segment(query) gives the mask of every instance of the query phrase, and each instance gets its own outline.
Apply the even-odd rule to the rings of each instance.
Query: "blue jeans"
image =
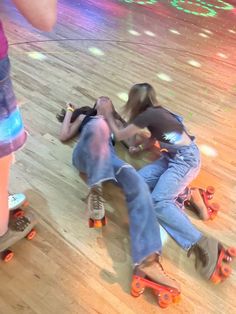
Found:
[[[186,214],[182,211],[178,205],[177,200],[178,196],[183,192],[186,187],[197,175],[200,169],[200,154],[198,148],[193,141],[189,146],[176,147],[172,145],[172,153],[164,153],[161,158],[139,170],[139,173],[144,179],[148,185],[152,195],[155,210],[158,221],[162,226],[183,249],[187,250],[203,236],[192,224]]]
[[[107,180],[114,180],[122,189],[126,199],[129,217],[129,224],[131,244],[131,253],[134,264],[138,264],[148,256],[155,252],[161,252],[162,247],[160,235],[160,228],[157,221],[149,189],[147,185],[132,166],[126,163],[117,157],[116,153],[110,139],[110,131],[106,121],[100,116],[92,118],[84,127],[81,134],[80,139],[73,152],[73,165],[81,172],[86,173],[89,187],[91,187]]]

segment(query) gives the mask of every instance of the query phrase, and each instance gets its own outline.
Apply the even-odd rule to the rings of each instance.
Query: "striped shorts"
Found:
[[[8,155],[22,147],[25,142],[27,137],[23,124],[21,115],[18,107],[17,106],[15,95],[14,95],[12,83],[10,77],[10,66],[9,57],[0,60],[0,158]]]

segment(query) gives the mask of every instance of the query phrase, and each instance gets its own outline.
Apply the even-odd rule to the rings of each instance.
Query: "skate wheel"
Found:
[[[144,291],[144,286],[141,281],[134,279],[131,286],[131,293],[133,296],[137,296],[141,295]]]
[[[107,224],[107,217],[105,215],[102,220],[102,226],[108,225]]]
[[[28,234],[26,237],[28,240],[32,240],[35,236],[36,234],[36,230],[34,229],[32,229]]]
[[[89,228],[93,228],[94,226],[94,222],[91,218],[88,220]]]
[[[214,275],[211,277],[211,281],[215,284],[219,284],[222,280],[222,278],[218,275]]]
[[[172,297],[172,302],[175,303],[179,303],[181,298],[180,294],[177,295],[173,296]]]
[[[22,217],[26,214],[25,213],[23,210],[19,209],[20,210],[15,210],[13,214],[13,217],[16,218]]]
[[[137,291],[132,289],[131,291],[131,295],[134,297],[138,297],[142,294],[138,292]]]
[[[231,267],[230,267],[227,265],[222,265],[220,269],[221,273],[225,278],[225,279],[231,275],[232,271]]]
[[[101,220],[95,220],[94,223],[94,228],[101,228],[103,225]]]
[[[215,218],[217,215],[217,211],[209,211],[209,216],[211,220],[215,219]]]
[[[206,192],[208,199],[212,199],[213,196],[215,192],[215,188],[213,186],[209,186],[206,188]]]
[[[226,250],[227,254],[231,257],[236,257],[236,248],[232,247],[230,248],[229,248]]]
[[[172,301],[171,294],[172,293],[166,292],[162,293],[159,293],[158,296],[158,303],[161,308],[167,308]]]
[[[3,252],[2,258],[5,263],[6,261],[6,263],[11,261],[14,256],[14,252],[11,251],[11,250],[7,250]]]

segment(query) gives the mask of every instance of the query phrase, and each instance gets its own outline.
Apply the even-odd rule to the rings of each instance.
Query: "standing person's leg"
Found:
[[[0,237],[4,235],[7,232],[8,228],[9,217],[8,200],[8,190],[9,176],[11,163],[12,159],[12,155],[8,155],[0,159],[0,172],[1,176],[0,183]]]

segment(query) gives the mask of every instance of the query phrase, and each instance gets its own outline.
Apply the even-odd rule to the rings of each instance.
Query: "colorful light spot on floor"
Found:
[[[188,63],[189,64],[194,67],[200,68],[201,66],[201,65],[198,61],[194,60],[189,60]]]
[[[140,33],[134,30],[130,30],[128,31],[131,35],[136,36],[140,36]]]
[[[151,37],[155,37],[156,36],[153,32],[149,31],[144,31],[145,34]]]
[[[126,102],[128,99],[128,94],[124,92],[121,92],[116,95],[121,99],[121,100]]]
[[[31,52],[29,52],[28,55],[30,58],[37,60],[42,60],[40,61],[47,59],[47,56],[39,52],[33,51]]]
[[[205,144],[201,144],[203,145],[199,145],[199,148],[202,154],[209,157],[213,157],[213,158],[217,156],[218,154],[217,150],[210,146]]]
[[[158,73],[157,76],[159,79],[167,82],[172,82],[173,80],[170,76],[164,73]]]
[[[225,54],[221,53],[217,53],[217,57],[218,56],[222,58],[227,59],[228,58]]]
[[[89,47],[88,49],[90,53],[96,56],[103,56],[105,53],[100,49],[96,47]]]
[[[180,32],[174,29],[169,29],[170,32],[177,35],[180,35]]]
[[[199,33],[199,37],[200,36],[204,38],[209,38],[209,36],[207,34],[203,33]]]

